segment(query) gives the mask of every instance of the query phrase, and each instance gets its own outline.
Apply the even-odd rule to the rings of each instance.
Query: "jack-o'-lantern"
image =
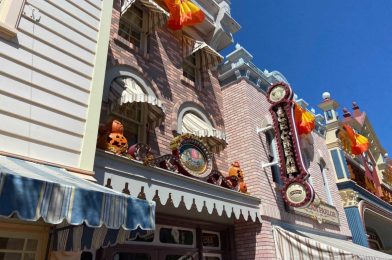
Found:
[[[240,167],[240,163],[236,161],[232,163],[230,168],[229,169],[229,176],[235,176],[242,180],[243,180],[243,172],[241,168]]]
[[[124,130],[123,124],[119,121],[118,120],[114,120],[108,123],[108,129],[109,129],[111,133],[116,133],[123,134]]]
[[[100,125],[99,131],[98,142],[97,146],[104,149],[108,150],[116,154],[122,154],[127,152],[128,146],[127,140],[124,136],[123,134],[124,128],[121,122],[117,120],[114,120],[110,122],[105,126]]]
[[[247,193],[247,186],[245,182],[244,181],[244,175],[242,170],[240,167],[240,163],[236,161],[232,163],[230,168],[229,169],[229,173],[228,171],[229,177],[227,178],[231,179],[235,178],[238,179],[238,187],[241,192],[246,193]],[[234,185],[234,180],[232,180],[231,181]]]

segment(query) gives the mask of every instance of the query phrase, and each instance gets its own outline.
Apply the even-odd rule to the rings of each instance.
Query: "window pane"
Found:
[[[38,243],[38,240],[33,239],[29,239],[27,242],[26,249],[25,251],[36,251]]]
[[[24,255],[23,260],[35,260],[35,254],[31,253],[24,253]]]
[[[82,252],[80,260],[93,260],[93,256],[91,252]]]
[[[21,260],[22,254],[20,253],[1,253],[0,251],[0,260]]]
[[[160,241],[163,243],[175,244],[186,245],[193,245],[193,233],[192,231],[176,229],[177,228],[161,228],[160,231]]]
[[[113,260],[150,260],[151,258],[148,254],[142,253],[118,253],[114,256]]]
[[[220,247],[219,238],[218,234],[208,233],[202,233],[202,245],[208,247]]]
[[[16,238],[10,238],[0,237],[0,249],[4,249],[19,250],[23,250],[24,242],[25,241],[24,239]]]
[[[166,260],[193,260],[194,258],[192,256],[188,255],[167,255],[165,259]]]

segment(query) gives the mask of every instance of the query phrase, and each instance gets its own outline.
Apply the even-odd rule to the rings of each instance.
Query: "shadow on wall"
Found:
[[[199,101],[205,106],[205,110],[209,113],[210,118],[214,119],[215,124],[223,129],[224,129],[224,121],[221,109],[216,99],[222,99],[222,97],[217,96],[214,87],[214,85],[211,79],[212,77],[216,77],[216,81],[215,85],[220,89],[217,91],[221,91],[220,86],[217,79],[217,72],[209,72],[207,69],[202,72],[202,85],[199,90],[195,91],[197,95]]]

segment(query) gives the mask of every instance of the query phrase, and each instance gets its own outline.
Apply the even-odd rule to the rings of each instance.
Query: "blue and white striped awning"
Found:
[[[71,225],[84,225],[91,228],[99,228],[132,230],[139,228],[146,230],[155,230],[155,202],[142,200],[118,192],[78,177],[64,169],[0,155],[0,217],[11,217],[15,216],[25,221],[35,221],[41,218],[48,223],[56,225],[62,223],[67,223]]]

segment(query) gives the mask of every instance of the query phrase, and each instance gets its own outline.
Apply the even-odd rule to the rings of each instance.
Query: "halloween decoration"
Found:
[[[295,121],[297,129],[299,135],[303,135],[310,134],[313,130],[315,127],[315,117],[308,111],[296,103],[294,103],[294,109]]]
[[[124,128],[121,122],[117,120],[111,120],[106,126],[100,125],[98,138],[97,143],[97,147],[103,149],[108,150],[116,154],[125,154],[128,148],[128,144],[127,140],[123,134]]]
[[[240,167],[240,163],[236,161],[231,164],[231,168],[230,166],[228,173],[229,175],[228,179],[233,180],[235,176],[236,181],[238,184],[239,191],[244,192],[242,193],[247,193],[247,186],[245,182],[244,181],[244,175],[242,170]],[[235,186],[234,184],[233,186]]]
[[[345,124],[336,132],[337,137],[341,140],[343,147],[354,155],[359,155],[365,152],[369,149],[369,142],[367,138],[359,134],[355,133],[355,131],[349,125]]]
[[[168,8],[170,12],[170,16],[168,22],[168,28],[175,30],[181,30],[184,26],[188,26],[203,22],[205,15],[195,4],[188,0],[165,0],[165,3]]]

